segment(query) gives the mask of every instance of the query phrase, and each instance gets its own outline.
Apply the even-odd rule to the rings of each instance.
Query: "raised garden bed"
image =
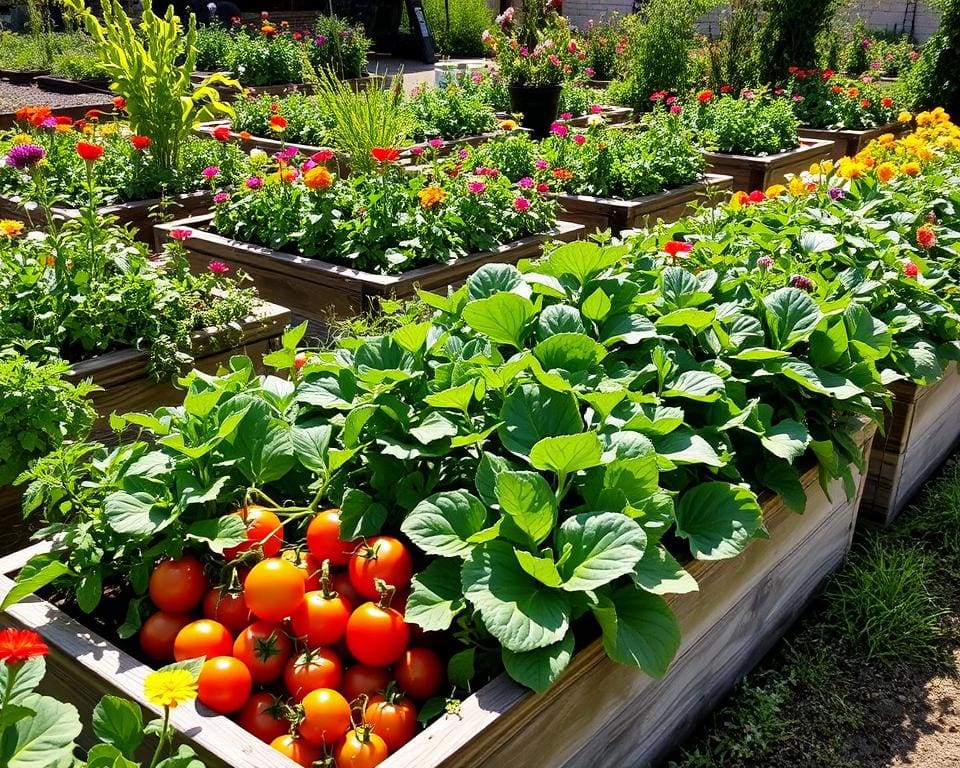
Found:
[[[212,194],[209,190],[169,196],[163,200],[157,198],[153,199],[111,204],[99,207],[98,212],[100,217],[110,216],[117,218],[119,224],[132,226],[139,240],[149,243],[154,243],[153,230],[158,207],[162,205],[164,213],[175,217],[194,216],[208,211],[212,202]],[[19,197],[7,197],[0,195],[0,218],[12,218],[28,221],[35,227],[43,227],[42,213],[38,207],[32,206],[28,207]],[[81,216],[80,209],[56,206],[52,209],[55,215],[64,219],[75,219]]]
[[[57,115],[64,115],[74,120],[83,118],[86,113],[92,109],[97,109],[103,111],[106,118],[115,108],[110,99],[105,94],[91,93],[67,95],[84,102],[62,105],[54,104],[53,108]],[[10,129],[15,123],[16,110],[8,112],[0,112],[0,130]],[[39,92],[34,89],[26,89],[29,93],[29,100],[23,103],[30,104],[38,103],[37,95]],[[51,99],[46,93],[41,99],[42,103],[56,102],[56,99]]]
[[[583,235],[584,227],[568,222],[558,222],[556,228],[544,234],[532,236],[501,246],[493,251],[473,254],[452,262],[427,265],[399,275],[381,275],[237,241],[218,234],[212,229],[212,214],[159,225],[155,229],[157,247],[161,247],[174,227],[192,229],[193,236],[184,241],[193,270],[205,270],[211,260],[221,261],[250,275],[260,294],[266,301],[281,301],[299,318],[306,319],[323,329],[330,316],[348,316],[375,309],[381,299],[412,297],[417,289],[436,290],[461,283],[480,266],[489,263],[515,263],[521,259],[538,256],[543,244],[552,240],[571,241]]]
[[[629,107],[602,105],[601,110],[598,114],[603,117],[606,124],[613,124],[617,125],[629,122],[633,118],[634,110]],[[588,120],[594,113],[590,113],[560,121],[570,126],[575,127],[584,127],[588,125]]]
[[[243,92],[253,97],[265,94],[276,95],[282,95],[294,91],[298,91],[308,94],[313,93],[313,87],[307,83],[287,83],[278,85],[256,86],[245,86],[241,84],[241,89],[227,87],[222,85],[213,85],[223,101],[237,99]],[[362,77],[342,80],[356,92],[370,87],[380,87],[385,79],[382,75],[370,74]],[[206,72],[194,72],[191,76],[191,80],[195,85],[200,83],[212,73]]]
[[[562,678],[546,693],[537,697],[501,675],[462,703],[459,715],[443,717],[380,765],[386,768],[469,768],[502,766],[504,750],[510,749],[512,763],[555,767],[591,765],[612,766],[647,764],[661,757],[695,726],[697,722],[763,654],[798,615],[826,575],[840,564],[850,545],[863,478],[857,478],[858,496],[848,501],[837,481],[831,486],[831,502],[819,486],[816,467],[801,476],[808,499],[804,516],[789,511],[777,496],[763,499],[764,521],[771,539],[753,541],[743,555],[731,560],[695,561],[687,569],[699,581],[700,591],[667,597],[683,631],[683,644],[667,675],[658,681],[608,660],[598,639],[579,652]],[[48,602],[33,595],[0,615],[0,626],[28,627],[39,632],[49,646],[47,691],[78,706],[82,717],[89,717],[95,702],[105,693],[119,694],[143,703],[142,683],[149,669]],[[209,768],[292,767],[292,763],[225,718],[212,715],[191,703],[173,711],[172,723],[194,747]],[[12,587],[11,577],[30,557],[50,546],[44,543],[0,560],[0,597]],[[868,453],[874,426],[868,425],[855,438]]]
[[[46,90],[56,93],[70,94],[89,93],[110,93],[109,88],[110,82],[109,78],[97,79],[78,80],[50,75],[35,77],[36,84]]]
[[[801,138],[800,147],[781,153],[760,157],[704,151],[708,172],[732,176],[734,189],[747,191],[767,189],[771,185],[785,182],[787,174],[798,174],[808,169],[813,162],[820,162],[831,157],[833,150],[833,141],[819,139]]]
[[[893,398],[893,407],[885,416],[884,434],[878,434],[874,442],[861,512],[865,519],[885,526],[892,522],[928,478],[952,451],[960,437],[960,375],[956,363],[952,363],[939,381],[931,386],[925,387],[904,381],[894,382],[890,387]]]
[[[38,78],[49,74],[49,70],[22,70],[0,69],[0,78],[16,85],[24,85],[33,83]]]
[[[842,157],[855,155],[874,139],[884,134],[901,135],[910,129],[910,123],[902,123],[896,120],[881,126],[872,129],[860,130],[832,130],[801,127],[798,132],[802,138],[834,141],[831,154],[832,159],[836,160]]]
[[[685,214],[690,203],[702,196],[708,190],[730,190],[733,177],[709,174],[704,180],[666,191],[627,200],[580,195],[562,194],[556,196],[562,210],[561,218],[586,226],[589,231],[610,229],[614,235],[624,230],[636,228],[660,219],[668,223],[674,222]]]
[[[23,522],[21,508],[23,494],[26,489],[22,486],[0,487],[0,557],[9,554],[25,546],[28,542],[31,531]]]

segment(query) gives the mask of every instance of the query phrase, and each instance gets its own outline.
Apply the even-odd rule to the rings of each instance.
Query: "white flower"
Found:
[[[258,148],[250,149],[249,155],[252,160],[260,162],[261,161],[266,161],[268,157],[267,153],[263,150]]]
[[[603,115],[599,114],[590,114],[587,119],[587,125],[591,126],[595,126],[602,125],[606,122]]]

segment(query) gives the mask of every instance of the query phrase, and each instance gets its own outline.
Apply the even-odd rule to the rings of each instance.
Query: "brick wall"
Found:
[[[879,28],[905,30],[912,33],[916,39],[922,42],[931,36],[936,29],[938,21],[938,13],[922,0],[915,2],[908,0],[852,0],[845,13],[852,19],[862,16],[868,28]],[[583,26],[591,19],[597,19],[610,11],[629,12],[632,7],[632,0],[564,0],[564,10],[573,25]],[[704,33],[717,32],[721,9],[710,13],[701,20],[700,27]]]

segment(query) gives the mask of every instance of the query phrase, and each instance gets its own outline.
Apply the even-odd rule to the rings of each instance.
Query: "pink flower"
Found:
[[[590,106],[590,112],[593,114],[600,114],[602,111],[602,106],[599,104],[594,104]]]
[[[572,113],[568,112],[565,112],[560,114],[560,119],[565,120],[569,120],[573,117]]]
[[[911,261],[906,261],[903,266],[904,276],[911,278],[916,278],[919,273],[919,268],[917,264]]]
[[[486,184],[481,181],[472,181],[467,183],[467,187],[470,193],[477,195],[482,194],[486,189]]]
[[[670,108],[671,115],[672,114],[680,114],[682,110],[681,106],[678,104],[673,104]]]
[[[475,169],[475,174],[479,176],[486,176],[490,177],[495,178],[499,176],[499,170],[494,168],[481,166]]]
[[[569,128],[565,125],[558,122],[554,122],[550,128],[550,132],[555,135],[561,138],[565,138],[569,133]]]
[[[674,104],[678,101],[678,97],[674,95],[673,95],[666,97],[665,102],[668,105],[672,105]]]
[[[208,166],[202,170],[202,174],[204,178],[210,180],[216,177],[220,172],[219,167],[215,166]]]
[[[587,67],[583,70],[587,77],[592,77],[595,73],[594,69],[590,67]]]
[[[576,41],[573,39],[569,39],[567,46],[567,51],[570,53],[576,53],[578,49]]]
[[[253,190],[260,189],[264,184],[264,180],[260,177],[256,176],[252,176],[246,180],[245,184],[249,189]]]
[[[443,146],[444,143],[442,139],[438,138],[433,138],[428,142],[431,147],[435,149],[438,149]]]
[[[559,57],[555,54],[550,54],[548,57],[550,64],[554,66],[560,66],[560,61]]]
[[[521,196],[516,198],[513,203],[514,209],[519,212],[525,212],[529,210],[531,206],[530,201],[526,198]]]
[[[545,170],[548,166],[548,162],[544,159],[540,158],[535,161],[535,165],[536,169],[541,170]]]
[[[176,228],[171,230],[169,234],[172,239],[181,242],[186,240],[193,236],[193,230],[186,228]]]
[[[215,194],[213,198],[213,204],[221,204],[225,202],[229,199],[229,194],[225,192],[220,192]]]
[[[208,270],[212,273],[218,276],[223,276],[229,273],[230,269],[228,265],[220,261],[213,261],[208,266]]]
[[[537,185],[537,191],[542,194],[548,193],[549,189],[548,184],[542,182]]]
[[[421,146],[412,146],[409,150],[410,154],[416,157],[421,156],[424,152],[424,148]]]
[[[533,188],[534,184],[534,180],[529,177],[522,177],[517,183],[519,188],[524,189],[529,189]]]
[[[458,152],[458,159],[463,160],[467,158],[469,153],[466,149],[460,149]]]
[[[577,145],[582,146],[586,143],[586,136],[582,134],[575,134],[572,138]]]
[[[275,159],[282,161],[288,161],[296,155],[298,150],[294,147],[287,147],[274,154]]]

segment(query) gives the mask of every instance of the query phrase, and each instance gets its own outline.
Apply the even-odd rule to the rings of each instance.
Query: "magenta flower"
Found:
[[[587,77],[591,77],[595,74],[595,70],[592,67],[588,67],[584,69],[584,73],[585,73]]]
[[[264,181],[261,177],[253,176],[248,178],[245,183],[248,189],[254,190],[259,189],[264,186]]]
[[[6,158],[6,164],[20,170],[24,170],[43,160],[46,154],[44,149],[38,145],[30,144],[16,144],[11,147]]]
[[[815,285],[809,277],[795,274],[791,278],[790,282],[791,286],[809,293],[815,289]]]
[[[575,134],[572,138],[577,145],[582,146],[586,143],[586,136],[582,134]]]
[[[467,183],[467,187],[470,193],[477,195],[482,194],[486,189],[486,184],[481,181],[472,181]]]
[[[41,127],[47,130],[51,130],[55,129],[58,123],[55,117],[51,116],[43,120],[40,127]]]
[[[458,159],[463,160],[467,158],[469,153],[466,149],[460,149],[458,152]]]
[[[531,206],[530,201],[526,198],[521,196],[516,198],[513,203],[514,209],[519,212],[525,212],[529,210]]]
[[[535,165],[536,169],[541,170],[545,170],[548,166],[548,162],[544,159],[540,158],[535,161]]]
[[[290,147],[288,146],[275,154],[274,156],[276,160],[283,161],[288,161],[296,155],[298,150],[294,147]]]
[[[549,189],[548,184],[542,182],[537,185],[537,191],[542,194],[548,193]]]
[[[327,38],[323,35],[321,35],[316,38],[315,39],[315,45],[320,46],[324,45],[327,41]]]
[[[229,200],[229,194],[225,192],[220,192],[215,194],[213,198],[213,204],[221,204]]]
[[[844,190],[838,187],[831,187],[828,191],[830,198],[835,201],[837,200],[844,199],[845,195]]]
[[[519,188],[524,189],[529,189],[533,188],[535,183],[533,179],[529,177],[522,177],[517,183]]]
[[[434,138],[429,140],[429,144],[432,148],[437,149],[441,148],[444,143],[442,139],[438,138]]]
[[[220,172],[219,167],[215,166],[209,166],[203,169],[202,174],[204,178],[210,180],[216,177]]]
[[[565,138],[569,133],[569,128],[565,125],[558,122],[554,122],[550,128],[550,132],[555,135],[561,138]]]
[[[678,104],[673,104],[670,108],[670,113],[673,114],[679,114],[683,111],[682,110],[681,106]]]
[[[212,273],[218,276],[224,276],[230,272],[230,267],[222,261],[213,261],[208,266],[208,270]]]
[[[602,111],[602,106],[599,104],[593,104],[590,108],[590,112],[593,114],[600,114]]]
[[[774,260],[769,256],[760,256],[756,262],[756,266],[760,269],[766,271],[772,268],[774,264]]]
[[[176,241],[182,242],[193,236],[193,231],[188,228],[176,228],[171,230],[169,234],[172,239]]]
[[[568,120],[572,119],[573,116],[571,112],[564,112],[560,114],[560,119],[564,120]]]
[[[424,152],[424,147],[420,146],[412,146],[409,150],[410,154],[416,157],[421,156]]]

